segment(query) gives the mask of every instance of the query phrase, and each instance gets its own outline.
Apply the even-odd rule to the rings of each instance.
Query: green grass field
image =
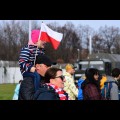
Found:
[[[0,84],[0,100],[12,100],[13,94],[14,94],[14,90],[16,86],[16,84]]]

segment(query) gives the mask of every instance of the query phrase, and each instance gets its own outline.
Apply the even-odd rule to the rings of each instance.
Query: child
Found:
[[[19,60],[20,69],[21,73],[23,76],[23,78],[27,76],[32,76],[36,79],[39,79],[39,77],[37,73],[35,71],[34,63],[37,55],[41,54],[45,54],[44,51],[44,47],[46,43],[46,41],[37,40],[39,39],[40,30],[32,30],[31,37],[31,39],[27,45],[22,48],[20,53]],[[37,84],[39,81],[36,83],[35,84],[37,85],[35,89],[39,88],[38,87],[38,84]],[[33,81],[36,82],[36,81],[37,80]]]

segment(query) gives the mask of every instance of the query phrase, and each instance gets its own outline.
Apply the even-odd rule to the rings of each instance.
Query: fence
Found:
[[[20,79],[23,79],[21,73],[20,74],[20,69],[17,61],[2,61],[1,59],[0,64],[0,84],[7,83],[18,83]]]
[[[1,67],[0,70],[0,84],[7,83],[18,83],[20,79],[23,79],[21,73],[20,72],[20,68],[18,67],[8,67],[4,68],[6,67]]]
[[[17,61],[2,61],[1,59],[0,64],[0,84],[9,83],[18,83],[20,79],[24,79],[23,78],[21,74],[19,66]],[[54,66],[62,69],[63,69],[63,72],[66,64],[58,64]]]

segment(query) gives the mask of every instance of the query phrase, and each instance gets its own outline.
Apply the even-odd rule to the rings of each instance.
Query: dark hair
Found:
[[[48,66],[55,65],[56,65],[56,62],[51,61],[51,60],[48,56],[44,55],[38,55],[36,58],[35,64],[44,64]]]
[[[92,80],[94,80],[94,75],[95,75],[99,74],[99,70],[95,68],[88,68],[87,70],[86,68],[85,74],[86,78]]]
[[[87,70],[86,68],[85,74],[87,83],[92,83],[96,85],[99,91],[100,91],[100,79],[97,80],[97,82],[94,78],[94,75],[98,75],[96,74],[100,75],[99,70],[95,68],[88,68]]]
[[[56,76],[57,71],[61,71],[63,70],[58,68],[52,67],[48,69],[45,74],[45,83],[49,83],[51,78],[53,78],[53,80]]]
[[[118,77],[120,74],[120,69],[118,68],[114,68],[112,71],[112,77]]]

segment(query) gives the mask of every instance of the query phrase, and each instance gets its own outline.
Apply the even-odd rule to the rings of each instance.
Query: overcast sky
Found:
[[[43,21],[39,20],[42,22],[42,21],[47,24],[49,23],[56,22],[60,24],[58,25],[62,25],[61,26],[65,24],[67,21],[71,21],[76,27],[80,24],[83,25],[88,25],[96,30],[100,29],[99,28],[99,27],[107,25],[107,26],[111,26],[118,27],[120,28],[120,20],[41,20]]]
[[[88,25],[94,29],[97,30],[102,26],[104,27],[106,24],[109,28],[109,26],[119,27],[120,29],[120,20],[37,20],[39,24],[40,23],[41,24],[43,22],[47,24],[56,22],[57,23],[62,26],[69,21],[70,21],[77,27],[79,25]],[[4,20],[6,21],[10,21],[8,20]],[[1,21],[5,21],[3,20],[0,20]]]

